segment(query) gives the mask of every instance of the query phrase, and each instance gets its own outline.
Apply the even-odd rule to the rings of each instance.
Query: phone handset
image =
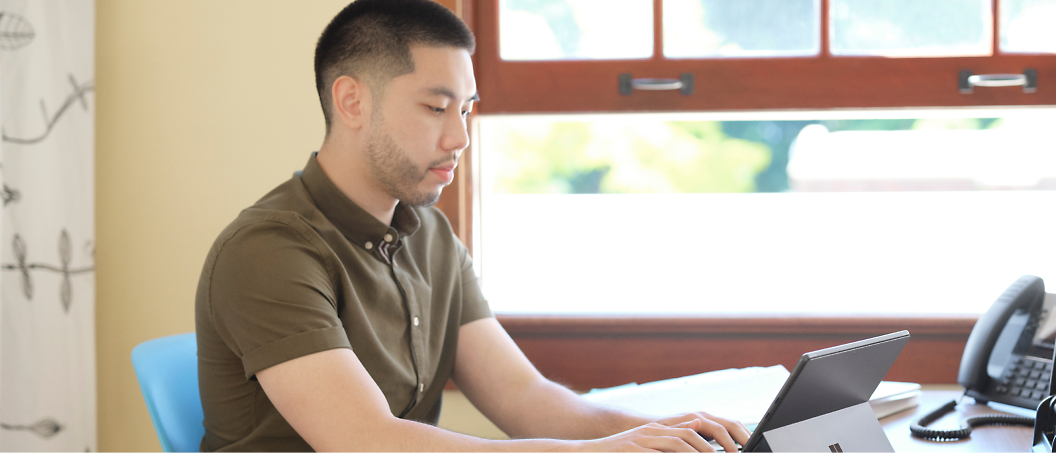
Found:
[[[980,317],[969,336],[963,353],[958,376],[958,383],[966,389],[966,394],[984,402],[991,400],[985,393],[991,380],[999,377],[1012,350],[1026,327],[1032,306],[1043,302],[1045,294],[1044,283],[1040,277],[1025,275],[1018,279],[1003,292],[990,308]],[[993,373],[988,373],[988,366],[993,362],[1000,369]],[[992,353],[997,356],[992,359]]]

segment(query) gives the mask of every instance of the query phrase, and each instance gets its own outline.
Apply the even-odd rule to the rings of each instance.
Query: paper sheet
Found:
[[[688,412],[701,411],[750,424],[758,423],[790,374],[781,364],[769,367],[758,367],[729,369],[638,385],[630,384],[609,389],[595,390],[582,396],[592,401],[629,410],[647,415],[659,417]]]

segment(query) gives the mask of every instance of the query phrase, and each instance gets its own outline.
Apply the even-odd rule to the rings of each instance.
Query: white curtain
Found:
[[[0,451],[96,451],[96,389],[94,317],[94,0],[0,0],[0,161],[3,213],[0,229],[0,357]]]

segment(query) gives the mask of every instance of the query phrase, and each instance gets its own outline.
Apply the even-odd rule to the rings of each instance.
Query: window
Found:
[[[1016,276],[1030,272],[1056,281],[1056,246],[1048,231],[1056,221],[1056,147],[1043,134],[1056,117],[1051,108],[1015,107],[1056,105],[1056,54],[1056,34],[1035,19],[1056,6],[1056,1],[939,0],[934,2],[853,0],[622,0],[475,0],[470,21],[478,35],[477,76],[482,99],[474,126],[473,185],[462,186],[462,227],[472,239],[485,288],[497,312],[735,313],[979,313]],[[648,81],[677,89],[620,91],[625,75]],[[965,87],[969,75],[1012,74],[983,80],[982,85]],[[692,74],[692,89],[687,92],[685,74]]]
[[[1019,87],[983,88],[962,92],[962,71],[972,75],[1003,74],[1021,75],[1032,69],[1038,72],[1038,84],[1044,85],[1056,61],[1056,31],[1045,23],[1055,6],[1053,0],[768,0],[474,0],[471,21],[479,40],[476,61],[482,114],[623,111],[690,111],[960,106],[1056,105],[1056,90],[1025,91]],[[677,79],[688,73],[694,79],[692,92],[632,90],[621,95],[621,76],[633,79]],[[560,57],[531,56],[504,58],[505,48],[553,48],[566,49]],[[501,32],[500,24],[532,30],[524,33]],[[609,40],[614,50],[585,51]],[[628,30],[617,38],[604,38],[614,30]],[[641,9],[651,4],[651,14]]]
[[[477,118],[480,176],[480,244],[475,248],[484,287],[498,313],[714,314],[755,313],[922,315],[936,313],[979,313],[989,307],[996,295],[1021,274],[1036,274],[1056,283],[1056,190],[1056,147],[1047,137],[1047,124],[1056,124],[1056,109],[948,111],[939,110],[904,112],[837,112],[755,113],[736,119],[725,113],[526,116],[496,115]]]

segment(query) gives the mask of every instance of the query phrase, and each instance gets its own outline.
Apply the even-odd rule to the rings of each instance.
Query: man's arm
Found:
[[[649,451],[708,451],[711,447],[694,432],[698,427],[694,422],[672,427],[653,424],[595,441],[568,441],[548,439],[499,441],[480,439],[455,433],[424,424],[397,418],[392,415],[382,392],[350,349],[338,348],[312,354],[287,361],[258,372],[256,376],[265,392],[278,411],[315,451],[547,451]]]
[[[749,432],[742,424],[701,412],[679,415],[659,420],[652,420],[644,417],[591,403],[565,388],[548,380],[538,372],[494,318],[483,318],[460,327],[457,355],[453,379],[463,393],[491,420],[501,429],[512,437],[551,437],[569,439],[600,438],[653,422],[669,426],[694,423],[700,433],[716,440],[728,451],[736,451],[734,440],[742,444],[748,440]]]

